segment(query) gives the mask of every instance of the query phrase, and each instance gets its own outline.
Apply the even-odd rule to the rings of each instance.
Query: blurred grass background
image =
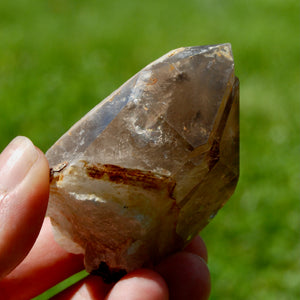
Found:
[[[299,0],[255,0],[251,1],[227,0],[193,0],[111,1],[92,1],[50,0],[44,1],[2,0],[0,7],[0,151],[17,135],[26,135],[45,151],[76,121],[130,77],[147,64],[172,49],[185,46],[231,42],[235,58],[236,73],[241,83],[241,172],[237,192],[209,226],[201,234],[207,243],[212,281],[212,299],[300,299],[300,268],[299,257],[300,249],[299,230],[300,226],[299,203],[299,127],[299,53]]]

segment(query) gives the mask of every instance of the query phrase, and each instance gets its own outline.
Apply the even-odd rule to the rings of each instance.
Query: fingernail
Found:
[[[19,136],[14,139],[3,151],[0,156],[0,191],[5,193],[12,189],[22,182],[26,175],[33,165],[38,158],[39,154],[32,142],[26,137]]]

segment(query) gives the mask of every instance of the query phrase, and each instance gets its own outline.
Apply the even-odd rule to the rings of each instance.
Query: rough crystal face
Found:
[[[84,254],[86,269],[90,272],[97,269],[100,273],[130,271],[136,268],[153,265],[169,254],[180,249],[206,225],[232,194],[237,183],[239,171],[239,83],[234,74],[234,64],[230,44],[190,47],[173,50],[144,68],[82,118],[48,150],[47,155],[52,170],[50,199],[48,213],[55,229],[58,242],[70,252]]]

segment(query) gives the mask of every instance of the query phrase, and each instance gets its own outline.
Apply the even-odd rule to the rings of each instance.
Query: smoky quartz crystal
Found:
[[[84,254],[87,272],[121,274],[143,266],[150,267],[167,255],[183,248],[215,215],[233,193],[239,176],[239,82],[234,73],[234,63],[230,44],[190,47],[173,50],[144,68],[94,108],[57,141],[46,153],[51,169],[51,188],[48,214],[54,228],[57,241],[70,252]]]

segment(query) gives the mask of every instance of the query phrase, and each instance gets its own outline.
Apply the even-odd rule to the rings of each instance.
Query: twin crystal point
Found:
[[[219,45],[181,48],[172,51],[147,66],[94,108],[57,141],[46,153],[51,167],[51,189],[48,210],[57,240],[68,252],[84,254],[87,271],[97,273],[109,280],[117,279],[127,272],[143,266],[148,267],[159,262],[162,258],[182,248],[206,225],[232,194],[237,183],[239,171],[239,82],[234,73],[234,64],[230,43]]]

